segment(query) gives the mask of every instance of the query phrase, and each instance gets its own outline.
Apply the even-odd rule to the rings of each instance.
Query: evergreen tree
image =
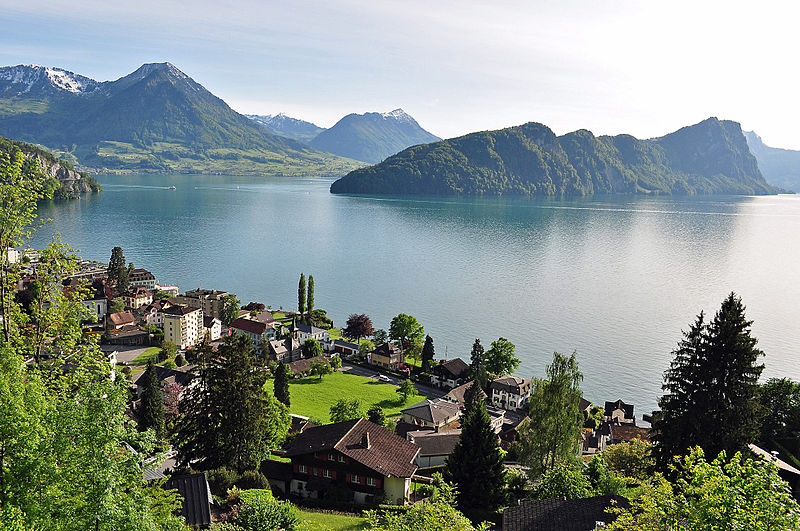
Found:
[[[110,284],[113,284],[117,292],[121,293],[127,290],[129,282],[128,271],[126,267],[126,261],[121,247],[115,246],[112,251],[107,272]]]
[[[314,280],[313,275],[309,275],[308,279],[307,298],[307,309],[309,321],[311,319],[311,315],[314,309]]]
[[[386,420],[384,411],[381,407],[377,405],[373,405],[368,409],[367,414],[367,419],[371,422],[378,425],[384,427]]]
[[[288,432],[289,420],[287,408],[276,399],[265,392],[266,372],[259,367],[249,339],[242,335],[227,336],[216,352],[206,346],[199,354],[200,384],[188,391],[188,395],[181,403],[181,411],[184,415],[179,422],[175,439],[180,464],[200,461],[201,468],[216,468],[224,466],[243,472],[257,467],[269,454],[269,450],[280,445]]]
[[[455,485],[458,491],[457,498],[459,509],[467,515],[475,515],[483,511],[490,512],[497,510],[503,502],[504,498],[505,475],[501,450],[498,443],[498,438],[493,429],[483,401],[473,401],[473,405],[464,413],[461,421],[462,429],[459,440],[445,463],[444,479]],[[478,386],[474,384],[470,388],[475,390],[474,394],[480,394]]]
[[[430,335],[426,335],[425,342],[422,351],[421,362],[422,372],[431,372],[433,362],[435,355],[433,340]]]
[[[485,353],[479,339],[476,338],[471,351],[471,366],[470,364],[473,380],[475,381],[480,385],[481,389],[485,389],[488,382],[488,377],[486,367]]]
[[[559,463],[572,460],[577,454],[583,418],[578,409],[578,399],[581,395],[580,386],[583,376],[579,371],[574,352],[570,357],[555,352],[552,363],[547,366],[545,379],[536,379],[529,405],[529,418],[520,425],[519,439],[515,444],[520,460],[530,467],[529,475],[536,480]]]
[[[274,395],[276,399],[289,409],[290,406],[290,393],[288,380],[289,372],[288,367],[281,362],[276,369],[274,380]]]
[[[702,312],[674,351],[675,358],[666,372],[663,388],[666,392],[659,402],[662,412],[655,426],[657,443],[654,448],[657,465],[661,470],[666,470],[673,456],[685,454],[690,447],[700,446],[708,456],[716,456],[723,450],[729,455],[746,450],[748,444],[758,438],[760,429],[761,407],[758,401],[758,381],[764,366],[757,361],[764,353],[756,347],[758,341],[751,334],[752,321],[747,320],[741,298],[731,293],[724,301],[712,321],[705,325]]]
[[[164,402],[162,392],[156,371],[153,356],[148,359],[147,367],[142,377],[144,384],[144,388],[142,396],[141,409],[142,413],[140,419],[139,427],[143,431],[149,428],[153,428],[156,433],[160,438],[164,433],[164,420],[165,416],[164,407]]]
[[[306,282],[304,273],[301,273],[298,286],[298,312],[301,317],[305,314],[306,304]]]

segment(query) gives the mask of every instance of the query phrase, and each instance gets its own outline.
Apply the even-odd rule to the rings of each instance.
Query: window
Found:
[[[331,478],[333,477],[332,473],[330,469],[324,469],[323,472],[323,477],[327,478]]]
[[[354,483],[360,483],[360,479],[358,475],[356,474],[352,474],[351,477],[351,481]]]
[[[366,484],[369,486],[373,486],[373,487],[377,485],[377,482],[375,478],[369,477],[367,478],[366,479]]]
[[[346,461],[345,457],[343,455],[339,455],[338,457],[338,461],[342,463],[345,463]]]
[[[330,461],[334,461],[336,460],[336,456],[335,456],[331,453],[329,453],[328,456],[328,460]]]
[[[307,472],[307,466],[302,464],[298,466],[298,472],[301,473],[306,474]]]

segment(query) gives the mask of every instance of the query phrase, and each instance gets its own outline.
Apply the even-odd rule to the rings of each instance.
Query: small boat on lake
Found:
[[[170,186],[166,189],[172,190],[176,190],[176,187],[173,185]]]

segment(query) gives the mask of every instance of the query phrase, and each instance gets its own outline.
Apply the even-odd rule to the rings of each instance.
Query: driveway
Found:
[[[367,377],[375,380],[379,380],[380,373],[374,370],[366,368],[343,361],[341,372]],[[444,396],[447,392],[436,388],[418,383],[413,383],[418,393],[429,398],[436,398]],[[387,374],[389,381],[385,383],[397,386],[399,385],[400,378],[391,374]]]
[[[102,345],[101,349],[105,352],[109,353],[117,350],[117,360],[118,364],[129,364],[137,357],[150,347],[137,347],[117,345]]]

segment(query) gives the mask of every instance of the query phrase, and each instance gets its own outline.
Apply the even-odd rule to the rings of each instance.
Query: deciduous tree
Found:
[[[415,395],[416,391],[412,381],[409,379],[405,379],[400,381],[399,385],[396,391],[402,398],[402,403],[406,402],[410,396]]]
[[[331,373],[332,371],[331,367],[329,363],[323,359],[315,359],[311,365],[310,371],[312,375],[316,375],[321,380],[323,376]]]
[[[301,347],[302,353],[305,358],[312,358],[316,357],[321,356],[323,352],[320,344],[314,338],[309,338],[303,343]]]
[[[361,338],[370,336],[374,333],[372,322],[369,316],[365,314],[354,314],[349,315],[345,328],[342,330],[342,334],[346,337],[351,338],[355,338],[360,345]]]
[[[384,426],[386,422],[385,414],[383,409],[377,405],[373,405],[368,409],[367,414],[367,419],[371,422],[380,426]]]
[[[222,301],[220,315],[220,319],[224,326],[230,326],[231,323],[239,317],[240,305],[241,303],[235,294],[228,294],[222,297]]]
[[[335,423],[347,420],[357,419],[362,416],[361,409],[361,403],[357,398],[349,399],[341,398],[330,409],[330,414],[331,422]]]
[[[422,325],[418,323],[416,317],[401,313],[394,317],[390,324],[389,333],[389,337],[399,343],[402,351],[404,351],[407,343],[421,343],[424,336],[424,329]]]
[[[520,362],[515,353],[515,345],[505,338],[501,337],[491,343],[490,349],[486,353],[486,368],[487,372],[494,375],[513,374]]]

